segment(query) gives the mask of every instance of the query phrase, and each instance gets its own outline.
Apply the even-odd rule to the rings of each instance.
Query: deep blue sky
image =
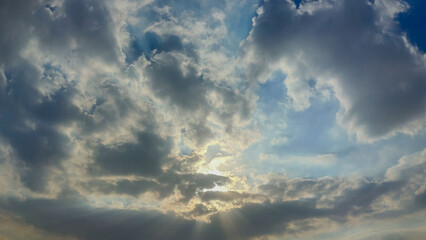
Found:
[[[398,20],[400,24],[402,31],[406,32],[409,40],[422,51],[426,53],[426,13],[425,15],[426,7],[426,2],[421,0],[407,0],[408,4],[412,7],[406,12],[402,13],[398,15]]]

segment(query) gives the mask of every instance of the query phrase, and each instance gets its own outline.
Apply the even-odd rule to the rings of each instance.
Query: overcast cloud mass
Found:
[[[190,0],[186,1],[164,0],[2,0],[0,4],[0,240],[40,239],[75,240],[142,239],[153,240],[340,239],[420,240],[426,235],[426,52],[425,4],[420,0]]]

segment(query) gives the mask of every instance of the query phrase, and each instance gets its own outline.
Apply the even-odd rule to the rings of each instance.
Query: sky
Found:
[[[306,239],[421,240],[426,234],[426,29],[425,0],[203,0],[1,0],[0,5],[0,240],[107,240],[112,239],[181,240],[273,240]]]

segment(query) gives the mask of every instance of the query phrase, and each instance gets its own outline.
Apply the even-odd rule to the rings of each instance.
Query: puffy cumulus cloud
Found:
[[[337,179],[332,178],[328,179],[289,179],[273,180],[267,184],[261,185],[260,189],[271,196],[272,199],[279,199],[276,201],[284,201],[293,199],[293,201],[308,200],[313,202],[314,206],[320,209],[327,210],[329,218],[338,221],[346,221],[345,219],[349,217],[358,217],[367,214],[377,214],[382,211],[392,211],[401,207],[399,202],[395,202],[393,196],[402,192],[405,185],[403,182],[383,181],[360,179],[349,179],[351,178]],[[408,206],[401,206],[408,212]],[[387,204],[385,206],[375,204]]]
[[[312,82],[316,83],[314,88],[319,91],[326,86],[331,86],[340,103],[341,109],[338,115],[339,122],[357,135],[359,140],[365,141],[384,138],[399,132],[412,134],[423,128],[425,114],[424,95],[426,70],[423,53],[411,46],[402,33],[395,18],[397,14],[406,10],[409,5],[401,1],[355,1],[351,0],[331,1],[306,1],[298,8],[290,1],[281,1],[264,1],[258,9],[258,16],[254,18],[253,28],[248,39],[245,43],[245,58],[250,66],[248,77],[255,81],[263,81],[271,70],[279,68],[289,75],[285,82],[294,109],[299,110],[306,109],[315,95],[310,86]]]
[[[267,183],[259,186],[260,190],[265,193],[273,201],[266,201],[262,203],[249,203],[240,208],[235,208],[227,212],[218,213],[210,218],[210,223],[206,228],[206,239],[246,239],[264,236],[276,236],[287,234],[302,233],[312,229],[317,229],[322,226],[315,219],[320,219],[343,224],[361,219],[366,220],[372,219],[385,222],[381,216],[398,211],[399,216],[413,213],[413,204],[418,205],[414,209],[424,213],[424,205],[419,205],[419,199],[423,199],[425,188],[419,185],[407,191],[407,187],[411,187],[413,181],[417,182],[416,169],[404,166],[404,159],[401,159],[399,164],[394,167],[395,172],[409,172],[414,171],[412,175],[407,175],[397,181],[387,177],[382,180],[371,180],[363,178],[339,178],[301,179],[273,178]],[[412,156],[415,160],[417,168],[421,168],[425,161],[420,153]],[[385,237],[398,236],[385,231],[376,237]],[[417,232],[409,230],[403,236],[418,236]],[[401,194],[408,196],[409,200],[401,201],[401,197],[394,197]],[[339,235],[335,237],[331,234],[327,239],[339,239]],[[293,224],[301,224],[295,229]]]
[[[252,57],[247,66],[235,51],[236,40],[229,38],[229,18],[240,5],[227,1],[156,1],[40,0],[36,1],[2,1],[0,5],[0,231],[0,237],[14,239],[27,238],[100,239],[241,239],[264,238],[303,233],[321,228],[321,221],[338,224],[360,219],[375,219],[386,222],[386,216],[398,217],[424,210],[426,196],[424,182],[424,152],[408,156],[387,171],[384,179],[375,180],[358,177],[307,179],[270,177],[259,185],[259,177],[241,171],[241,152],[260,138],[256,121],[251,119],[257,100],[257,80],[268,75],[268,69],[283,68],[288,75],[285,81],[295,107],[300,110],[308,106],[312,94],[332,87],[341,103],[341,119],[361,137],[379,138],[398,131],[409,132],[420,126],[424,105],[424,64],[417,49],[398,34],[393,16],[407,7],[390,1],[306,1],[298,9],[289,1],[266,1],[261,3],[249,37],[242,46],[247,57]],[[329,166],[338,160],[335,154],[321,153],[314,158],[297,157],[288,162],[304,162],[317,166]],[[306,82],[310,86],[308,91],[303,87]],[[19,228],[22,233],[12,233]]]
[[[76,57],[80,60],[86,61],[92,58],[108,62],[117,62],[120,55],[112,19],[109,11],[102,1],[83,1],[39,1],[28,3],[25,1],[6,1],[2,3],[2,24],[1,29],[3,38],[1,42],[2,54],[1,62],[7,66],[18,64],[21,58],[19,56],[24,54],[24,51],[29,42],[36,42],[38,47],[50,55],[59,56],[66,58],[70,61],[70,56]]]
[[[2,147],[9,149],[7,159],[19,177],[17,184],[30,190],[29,194],[47,194],[51,197],[63,187],[69,185],[100,189],[99,192],[137,196],[141,193],[150,192],[158,193],[162,198],[178,191],[184,201],[188,201],[203,189],[227,182],[226,177],[196,173],[203,160],[203,150],[215,137],[224,143],[230,139],[237,139],[241,132],[252,130],[245,129],[254,102],[248,93],[242,92],[222,79],[220,84],[208,74],[206,61],[211,57],[201,48],[204,43],[217,44],[209,35],[211,29],[217,36],[226,30],[219,8],[225,6],[225,2],[210,4],[194,1],[194,8],[187,9],[172,1],[140,2],[125,1],[122,5],[116,3],[92,0],[66,1],[38,1],[27,4],[21,1],[2,1],[0,77],[0,136]],[[104,177],[135,177],[149,180],[128,180],[112,183],[100,179]],[[200,16],[209,16],[216,23],[197,26]],[[144,13],[149,13],[151,17],[138,27]],[[191,28],[197,32],[202,42],[192,35]],[[190,149],[185,152],[190,155],[182,156],[180,148]],[[241,144],[247,144],[249,137],[244,136]],[[222,49],[215,52],[224,57]],[[175,21],[182,16],[183,22]]]
[[[29,169],[23,179],[31,188],[35,189],[44,185],[41,181],[44,177],[45,166],[57,164],[59,159],[65,159],[69,154],[70,138],[57,129],[57,125],[67,124],[74,119],[79,117],[81,113],[77,108],[67,101],[73,95],[71,87],[65,86],[57,91],[53,96],[43,96],[35,87],[36,79],[42,77],[37,68],[29,63],[24,63],[18,68],[7,68],[7,72],[4,72],[5,84],[0,94],[2,109],[1,127],[0,128],[1,136],[13,149],[15,154]],[[67,114],[61,115],[66,112]]]
[[[203,87],[204,81],[203,77],[197,73],[197,70],[192,66],[181,66],[181,63],[186,60],[172,55],[173,54],[160,54],[155,55],[147,68],[147,74],[151,80],[150,83],[155,95],[161,98],[166,98],[170,103],[174,104],[183,109],[188,110],[196,110],[201,109],[206,110],[207,102],[205,97],[207,89]]]
[[[399,180],[403,179],[412,178],[415,180],[420,180],[417,182],[423,182],[424,174],[426,170],[426,162],[423,160],[426,159],[426,149],[424,151],[417,153],[411,155],[405,156],[400,160],[398,165],[392,167],[387,170],[386,175],[387,179],[394,180]]]
[[[77,1],[66,1],[58,2],[58,5],[46,2],[46,5],[40,5],[35,9],[34,18],[35,33],[41,46],[57,54],[70,54],[71,52],[78,53],[78,56],[84,59],[94,57],[107,62],[114,62],[118,60],[120,54],[112,18],[109,10],[103,1],[88,1],[81,0]]]
[[[225,12],[229,11],[228,4],[224,1],[218,1],[214,3],[205,3],[201,1],[194,1],[190,8],[182,8],[188,4],[171,1],[152,1],[142,7],[131,10],[126,13],[133,17],[126,19],[122,27],[128,36],[126,42],[122,44],[122,48],[127,68],[136,75],[131,84],[140,86],[140,91],[145,93],[150,102],[163,113],[165,118],[173,125],[173,129],[169,129],[167,134],[181,137],[182,144],[199,154],[208,143],[226,142],[232,139],[236,148],[247,145],[254,140],[253,128],[248,129],[249,118],[256,101],[253,88],[245,89],[239,86],[244,80],[237,72],[238,63],[233,49],[228,48],[226,34],[228,30],[225,21]]]
[[[1,45],[2,57],[0,58],[1,78],[0,96],[1,100],[1,137],[5,145],[11,147],[13,157],[22,167],[21,181],[32,190],[39,191],[45,191],[46,183],[51,168],[60,169],[62,162],[71,156],[73,145],[73,140],[65,129],[76,123],[83,125],[93,125],[93,118],[75,102],[82,94],[78,85],[79,78],[71,74],[79,69],[70,70],[69,65],[61,65],[68,59],[73,62],[84,61],[94,58],[107,62],[115,62],[119,60],[117,52],[118,46],[112,31],[111,21],[108,10],[100,1],[62,1],[53,6],[45,1],[38,1],[28,4],[21,1],[4,1],[2,5],[2,23],[0,30],[2,34]]]
[[[368,213],[372,213],[375,217],[380,218],[389,214],[401,215],[411,213],[415,209],[424,205],[425,185],[423,184],[424,180],[425,149],[424,151],[415,154],[406,156],[400,159],[398,164],[388,169],[384,179],[380,180],[360,177],[346,177],[336,178],[326,177],[317,179],[295,178],[288,178],[280,176],[271,177],[267,183],[259,185],[260,190],[277,201],[308,199],[315,200],[317,206],[333,209],[335,216],[340,216],[349,214],[356,215]],[[411,160],[408,165],[406,160]]]

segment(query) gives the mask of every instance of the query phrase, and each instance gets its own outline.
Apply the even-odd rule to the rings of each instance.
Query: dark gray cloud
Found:
[[[161,166],[165,163],[171,160],[168,156],[170,153],[172,146],[172,142],[169,140],[148,132],[140,132],[136,134],[137,143],[126,143],[108,146],[101,145],[95,148],[94,157],[95,161],[92,167],[94,172],[104,173],[111,175],[129,175],[133,174],[138,175],[147,175],[149,176],[161,174]]]
[[[361,216],[373,216],[378,213],[383,214],[383,209],[375,209],[374,202],[382,197],[392,197],[399,194],[413,197],[402,203],[395,202],[400,215],[413,213],[413,203],[417,212],[425,208],[425,193],[411,188],[410,183],[411,179],[408,174],[406,180],[397,182],[386,180],[381,181],[361,179],[344,181],[340,179],[335,179],[336,183],[331,184],[331,178],[321,183],[321,180],[275,180],[260,188],[269,191],[281,192],[285,184],[289,190],[300,187],[300,195],[294,200],[268,200],[262,203],[247,203],[241,207],[211,215],[208,223],[204,223],[186,220],[172,214],[165,214],[152,211],[120,210],[90,207],[84,198],[72,191],[66,189],[54,200],[33,199],[19,200],[10,198],[0,204],[2,209],[13,212],[21,216],[29,223],[39,228],[56,233],[87,239],[113,239],[124,236],[128,239],[137,239],[142,236],[147,239],[249,239],[259,237],[286,234],[300,234],[307,230],[314,229],[318,227],[313,219],[320,219],[343,223],[354,217]],[[171,174],[166,174],[162,176],[175,183],[177,178],[185,186],[196,185],[200,188],[210,188],[215,182],[226,181],[219,176],[209,175],[183,175],[170,178]],[[111,188],[97,189],[105,192],[114,191],[138,192],[158,188],[151,181],[122,181],[115,184],[120,188]],[[187,214],[193,216],[200,216],[212,213],[217,210],[201,203]],[[392,173],[397,174],[400,170],[413,168],[404,167],[404,163],[399,163]],[[318,194],[310,197],[303,196],[306,192]],[[185,197],[185,188],[177,187]],[[407,232],[406,237],[415,236],[415,231],[411,234]],[[418,165],[424,164],[424,160],[419,160]],[[299,223],[298,228],[294,229],[294,223]],[[173,226],[170,231],[160,231],[165,228],[169,229]],[[413,173],[412,178],[417,179],[417,175]],[[187,193],[187,195],[194,195],[193,191]],[[378,237],[391,237],[385,234]],[[314,190],[320,187],[323,191]],[[323,187],[337,185],[339,187]],[[384,219],[375,218],[380,222]],[[386,211],[392,212],[395,208]],[[52,222],[48,219],[57,219]],[[163,181],[159,178],[158,182]]]
[[[207,119],[212,116],[219,119],[228,133],[232,132],[234,124],[239,120],[248,120],[253,106],[246,91],[236,91],[234,86],[230,87],[225,79],[220,79],[221,83],[211,79],[210,65],[205,67],[201,55],[206,58],[203,48],[211,49],[212,54],[218,52],[219,46],[210,46],[210,31],[215,32],[225,27],[222,22],[214,17],[215,9],[209,7],[216,6],[218,12],[227,6],[226,1],[217,1],[213,4],[202,1],[194,1],[182,3],[173,1],[155,1],[138,11],[139,20],[138,24],[131,24],[127,25],[131,39],[125,51],[128,61],[132,62],[143,55],[146,59],[143,69],[143,74],[147,76],[148,84],[156,98],[160,99],[167,107],[178,108],[181,112],[179,117],[183,118],[188,123],[185,127],[185,134],[191,139],[192,145],[202,146],[215,136]],[[206,25],[204,29],[198,29],[197,20]],[[175,19],[181,17],[186,20],[179,24]],[[181,7],[191,5],[188,9]],[[206,47],[203,42],[208,42]]]
[[[104,2],[95,0],[85,1],[86,0],[68,1],[64,1],[57,6],[51,5],[49,1],[43,1],[29,2],[24,0],[12,1],[7,0],[2,2],[2,13],[0,29],[1,36],[0,45],[1,57],[0,62],[6,63],[6,66],[15,64],[19,64],[19,54],[30,40],[37,40],[39,45],[45,50],[54,55],[60,55],[63,57],[69,57],[69,55],[85,58],[94,57],[107,62],[117,62],[119,55],[119,50],[115,34],[112,18]]]
[[[295,220],[323,216],[325,212],[314,208],[312,204],[307,201],[278,203],[251,204],[238,209],[231,210],[240,213],[240,219],[230,217],[228,223],[224,221],[223,217],[228,217],[233,212],[222,213],[212,216],[209,224],[193,222],[170,214],[164,214],[152,211],[118,210],[91,207],[85,204],[82,198],[71,194],[54,200],[30,200],[22,201],[11,199],[1,205],[4,210],[11,211],[23,217],[28,222],[39,228],[56,233],[89,240],[100,239],[114,239],[124,237],[128,239],[173,239],[247,239],[258,236],[285,232],[287,224]],[[168,231],[162,231],[165,227]]]
[[[0,143],[11,150],[10,158],[20,175],[20,181],[30,190],[42,192],[47,188],[50,169],[58,170],[66,182],[69,172],[82,178],[73,180],[70,186],[92,196],[112,197],[124,194],[136,198],[145,193],[155,193],[160,201],[176,194],[176,206],[196,204],[184,217],[210,216],[210,222],[200,223],[170,213],[102,208],[87,205],[92,200],[66,189],[55,199],[37,199],[24,189],[25,200],[10,198],[0,202],[0,209],[18,214],[29,224],[48,231],[84,239],[244,239],[297,232],[316,227],[312,220],[319,218],[340,223],[352,217],[373,216],[401,216],[426,207],[426,193],[414,187],[413,176],[423,175],[424,163],[394,169],[399,179],[373,180],[363,179],[355,181],[340,178],[284,180],[275,180],[259,187],[260,194],[203,191],[217,185],[232,184],[231,178],[217,175],[196,173],[203,158],[195,153],[191,156],[176,155],[176,132],[168,132],[169,128],[182,129],[181,134],[201,148],[222,130],[232,135],[234,126],[248,119],[252,112],[251,89],[234,89],[225,80],[220,83],[210,79],[200,64],[199,46],[172,29],[143,29],[140,36],[129,30],[129,48],[120,49],[116,34],[119,30],[106,2],[98,0],[26,1],[1,1],[0,13]],[[424,66],[416,62],[401,40],[388,32],[377,34],[383,30],[377,22],[378,13],[365,2],[342,0],[339,4],[309,13],[298,14],[287,1],[262,1],[263,13],[258,17],[247,46],[253,44],[259,58],[264,64],[249,66],[252,71],[262,71],[283,56],[293,58],[302,47],[307,52],[303,56],[311,72],[321,75],[329,74],[338,78],[344,97],[349,103],[345,119],[366,130],[370,137],[381,137],[424,113]],[[179,3],[172,1],[154,1],[150,9],[170,16],[154,17],[155,23],[174,23],[173,16],[197,17],[214,7],[226,8],[227,2],[189,1]],[[395,202],[395,209],[378,213],[374,204],[384,196]],[[166,117],[166,123],[157,122],[156,108],[175,115]],[[224,212],[214,206],[217,201],[228,206],[236,202],[240,206]],[[134,137],[134,141],[120,141],[115,137],[120,134]],[[142,65],[141,76],[136,77],[129,73]],[[292,229],[292,223],[303,221],[298,230]],[[141,84],[141,94],[129,91]],[[188,14],[188,7],[204,10]],[[128,65],[121,65],[122,49]],[[406,196],[402,203],[397,200],[402,196]],[[220,21],[212,21],[211,28]]]
[[[425,164],[424,155],[424,151],[403,158],[393,167],[389,168],[386,174],[386,178],[382,180],[378,180],[362,178],[352,178],[348,177],[342,178],[300,179],[273,178],[266,184],[259,186],[259,189],[270,197],[278,202],[290,199],[298,200],[307,199],[313,202],[316,207],[327,211],[327,218],[333,221],[340,222],[345,222],[349,217],[370,216],[367,218],[383,221],[390,218],[395,219],[402,216],[423,211],[425,208],[425,191],[421,186],[415,183],[423,182],[424,176],[423,171]],[[379,206],[388,200],[389,207],[383,209]]]
[[[0,64],[12,65],[16,63],[19,58],[17,54],[25,45],[28,41],[28,39],[31,34],[29,30],[31,19],[32,21],[32,11],[41,5],[39,2],[30,2],[23,0],[19,1],[7,0],[2,2],[0,21]]]
[[[50,165],[56,165],[67,157],[71,146],[70,139],[56,128],[59,125],[66,125],[75,120],[82,117],[82,113],[70,101],[74,93],[73,87],[65,84],[49,96],[44,96],[37,88],[37,83],[43,78],[42,74],[36,67],[24,60],[23,59],[18,67],[8,68],[3,73],[5,85],[0,90],[0,107],[1,111],[0,124],[0,137],[12,147],[17,158],[21,160],[27,170],[24,172],[21,180],[29,187],[34,190],[43,190],[46,167]]]
[[[313,217],[321,217],[325,213],[321,210],[313,209],[309,201],[297,202],[253,204],[235,210],[242,218],[238,219],[228,216],[233,212],[221,213],[213,216],[210,223],[198,223],[169,214],[164,214],[152,211],[118,210],[88,207],[79,197],[73,195],[52,200],[33,200],[21,201],[14,199],[9,199],[7,203],[1,203],[2,209],[13,212],[23,217],[28,222],[39,228],[56,233],[89,240],[102,239],[115,239],[124,237],[130,239],[175,239],[247,239],[258,236],[285,232],[287,226],[291,221]],[[224,221],[223,217],[230,217],[228,222]],[[167,229],[167,231],[160,230]]]
[[[344,181],[343,179],[329,178],[324,178],[322,179],[294,179],[290,181],[287,179],[272,179],[266,184],[260,185],[259,189],[272,196],[283,198],[300,198],[303,194],[308,193],[335,192],[341,190],[340,188]]]
[[[382,181],[363,179],[348,179],[326,178],[324,179],[299,179],[295,180],[291,179],[271,180],[268,184],[260,185],[259,188],[270,196],[280,199],[296,199],[307,198],[315,200],[319,204],[329,205],[336,217],[344,217],[347,215],[355,216],[364,213],[375,212],[371,207],[375,201],[386,195],[389,196],[403,192],[403,188],[407,186],[407,181]],[[412,203],[416,202],[416,198],[413,198]]]
[[[220,192],[218,191],[208,191],[206,192],[200,192],[199,197],[204,201],[208,201],[217,200],[225,202],[242,200],[248,198],[254,197],[256,196],[251,194],[245,193],[241,193],[233,191]]]
[[[207,102],[205,98],[206,92],[203,76],[198,74],[194,66],[183,66],[182,61],[184,59],[178,59],[177,57],[170,54],[159,54],[154,56],[150,64],[147,68],[147,73],[151,80],[151,84],[154,94],[158,97],[167,99],[172,104],[187,110],[195,111],[201,108],[204,109],[207,107]],[[184,70],[188,72],[184,75]]]
[[[237,209],[233,209],[228,212],[213,215],[210,219],[210,224],[205,229],[201,239],[250,239],[256,237],[283,234],[288,230],[288,224],[294,221],[312,218],[319,218],[326,217],[329,211],[315,208],[315,206],[311,200],[301,200],[300,201],[278,202],[276,203],[266,202],[262,204],[249,204]]]
[[[206,206],[202,204],[197,204],[188,214],[189,216],[193,216],[197,217],[206,215],[212,213],[217,212],[217,209],[213,207],[213,208],[210,209]]]
[[[256,19],[246,49],[255,49],[256,62],[251,68],[250,75],[255,78],[273,64],[284,58],[291,67],[296,69],[292,73],[297,82],[287,83],[291,97],[307,94],[299,89],[307,89],[311,78],[327,79],[333,85],[344,110],[342,122],[355,129],[360,137],[376,138],[385,136],[396,131],[408,131],[402,128],[408,123],[421,119],[425,113],[425,85],[426,69],[419,55],[413,54],[403,41],[396,23],[385,25],[379,21],[393,16],[382,16],[386,11],[368,1],[345,0],[337,1],[324,1],[316,5],[307,3],[302,8],[311,8],[311,12],[297,12],[289,1],[266,1],[261,4],[262,12]],[[397,8],[398,2],[387,2],[388,8]]]
[[[170,53],[160,53],[153,56],[149,64],[145,69],[150,81],[150,85],[154,95],[164,101],[168,106],[177,107],[183,111],[183,117],[189,120],[189,131],[194,140],[197,145],[201,145],[213,137],[212,132],[206,123],[206,118],[210,111],[210,107],[207,101],[206,96],[208,91],[207,84],[210,84],[204,80],[203,75],[198,74],[197,69],[192,65],[186,66],[182,64],[183,59]]]
[[[177,191],[179,192],[181,196],[180,201],[187,202],[194,198],[197,194],[205,189],[210,189],[218,185],[223,185],[231,181],[226,177],[210,174],[179,174],[172,172],[165,172],[151,179],[129,180],[108,181],[96,179],[81,184],[84,189],[90,192],[97,192],[103,194],[112,194],[127,195],[135,197],[147,192],[156,193],[159,199],[171,196]]]
[[[232,133],[234,123],[238,120],[247,120],[250,116],[253,107],[248,97],[231,89],[224,86],[218,86],[198,71],[196,64],[196,59],[191,55],[175,55],[172,51],[155,54],[151,57],[147,67],[144,70],[150,80],[149,84],[155,96],[165,102],[168,106],[177,107],[182,111],[182,117],[189,120],[185,134],[196,143],[196,145],[201,146],[214,137],[213,132],[208,125],[207,117],[210,115],[215,115],[222,121],[226,132]],[[208,94],[215,94],[216,97],[215,102],[207,99]],[[189,59],[192,63],[188,64],[182,64]],[[157,49],[162,49],[161,45]]]
[[[33,10],[35,34],[44,48],[57,54],[62,53],[66,55],[73,54],[83,58],[90,58],[94,57],[107,62],[117,62],[120,50],[117,42],[112,18],[104,1],[92,0],[81,0],[71,1],[67,0],[58,6],[48,4],[39,6]]]
[[[180,176],[181,180],[177,186],[182,196],[181,201],[187,202],[196,195],[196,194],[204,189],[210,189],[218,185],[223,185],[231,180],[229,178],[222,176],[210,174],[188,174]]]
[[[225,130],[229,133],[231,133],[233,129],[234,118],[237,117],[238,120],[243,121],[249,119],[251,114],[253,110],[253,107],[250,102],[250,99],[240,93],[240,94],[235,91],[228,88],[218,88],[217,90],[218,94],[221,99],[222,103],[223,103],[217,111],[220,118],[225,124]]]
[[[104,194],[123,194],[132,196],[136,197],[146,192],[154,192],[158,193],[160,199],[170,195],[173,192],[174,186],[162,186],[155,181],[151,180],[137,180],[133,181],[127,180],[122,180],[115,182],[110,182],[99,180],[92,180],[88,182],[81,185],[86,189],[91,192],[98,192]]]
[[[85,71],[83,65],[87,60],[116,63],[120,56],[113,19],[105,2],[93,0],[87,1],[79,1],[43,2],[24,4],[20,1],[2,1],[1,46],[1,53],[0,61],[2,68],[0,92],[0,137],[5,145],[10,145],[14,154],[13,159],[21,168],[21,181],[32,190],[39,191],[45,190],[50,168],[62,169],[62,163],[70,157],[77,141],[85,144],[87,149],[93,153],[94,163],[89,165],[89,173],[97,175],[136,175],[165,177],[162,168],[165,164],[176,166],[178,161],[170,155],[175,143],[171,137],[160,137],[156,132],[159,127],[155,121],[155,110],[147,106],[142,110],[119,83],[114,75],[96,73],[82,83],[74,71]],[[196,70],[197,54],[192,43],[183,42],[180,37],[172,34],[158,34],[154,32],[145,32],[144,38],[134,40],[143,47],[134,57],[138,57],[143,50],[150,63],[143,73],[148,75],[153,94],[162,100],[165,105],[175,107],[183,111],[184,118],[189,119],[185,135],[200,147],[215,135],[205,121],[212,107],[205,98],[210,88],[218,90]],[[121,126],[133,114],[138,116],[137,122],[143,130],[135,129],[136,143],[102,144],[98,137]],[[201,188],[210,188],[214,186],[213,182],[202,184],[195,183],[201,179],[177,181],[185,200],[189,200]],[[244,104],[245,99],[231,91],[227,91],[223,96],[230,107],[223,114],[223,119],[230,120],[239,107]],[[26,48],[32,50],[32,40],[36,40],[36,45],[47,58],[40,62],[32,62],[19,54]],[[179,57],[187,57],[193,62],[184,66]],[[64,127],[72,128],[71,136],[63,131]],[[177,176],[175,168],[170,174],[170,178]],[[49,62],[56,58],[63,59],[59,63]],[[70,61],[78,65],[60,64]],[[244,117],[248,117],[246,108]]]
[[[396,192],[400,192],[404,186],[404,182],[368,182],[355,189],[348,189],[343,191],[342,195],[335,198],[334,201],[334,209],[340,214],[348,213],[355,216],[362,213],[374,212],[372,205],[374,201],[385,195]]]
[[[90,86],[99,89],[100,96],[91,96],[92,92],[81,92],[78,76],[69,75],[68,65],[61,66],[61,61],[52,63],[52,58],[65,58],[68,62],[77,59],[78,64],[91,58],[110,63],[115,63],[119,60],[118,47],[111,15],[103,1],[78,1],[55,2],[59,5],[53,5],[46,1],[5,1],[1,2],[0,47],[1,84],[0,89],[0,138],[5,145],[11,146],[16,165],[20,166],[21,180],[26,186],[35,191],[45,191],[49,167],[62,168],[61,163],[69,157],[74,147],[70,137],[60,129],[64,127],[76,126],[74,134],[81,134],[78,138],[111,126],[126,116],[130,109],[134,108],[133,103],[116,84],[105,81],[99,85],[95,83]],[[33,47],[40,48],[40,55],[46,54],[47,60],[39,56],[33,56],[40,61],[29,60],[22,52]],[[89,109],[83,109],[77,103],[77,98],[96,98],[96,103]],[[38,45],[33,45],[34,39]],[[144,124],[149,127],[145,120]]]
[[[69,80],[67,75],[58,68],[48,65],[43,66],[43,73],[35,66],[25,60],[21,60],[20,64],[8,68],[2,72],[2,82],[6,83],[0,88],[0,107],[1,111],[0,124],[0,138],[12,147],[14,155],[18,160],[18,165],[23,165],[21,181],[32,190],[43,191],[45,187],[48,167],[52,166],[61,169],[60,163],[67,159],[74,147],[69,136],[61,131],[59,127],[66,127],[76,123],[82,130],[83,135],[90,132],[83,130],[89,128],[91,132],[98,130],[107,123],[98,122],[96,125],[93,116],[95,114],[110,123],[117,121],[117,117],[124,114],[131,104],[121,104],[117,93],[108,90],[109,98],[113,99],[112,104],[117,106],[121,111],[105,110],[98,106],[91,113],[85,112],[74,103],[75,96],[80,94],[73,83]],[[54,81],[61,78],[59,86],[46,95],[39,89],[45,82]],[[104,119],[109,116],[108,120]]]
[[[122,238],[129,239],[190,239],[195,223],[170,214],[168,215],[153,211],[142,211],[116,210],[100,208],[94,208],[85,204],[80,197],[71,195],[62,197],[56,200],[35,200],[21,201],[14,199],[9,200],[7,204],[2,203],[2,208],[24,217],[26,221],[38,228],[68,236],[72,236],[81,239],[93,240],[98,239],[118,239]]]

